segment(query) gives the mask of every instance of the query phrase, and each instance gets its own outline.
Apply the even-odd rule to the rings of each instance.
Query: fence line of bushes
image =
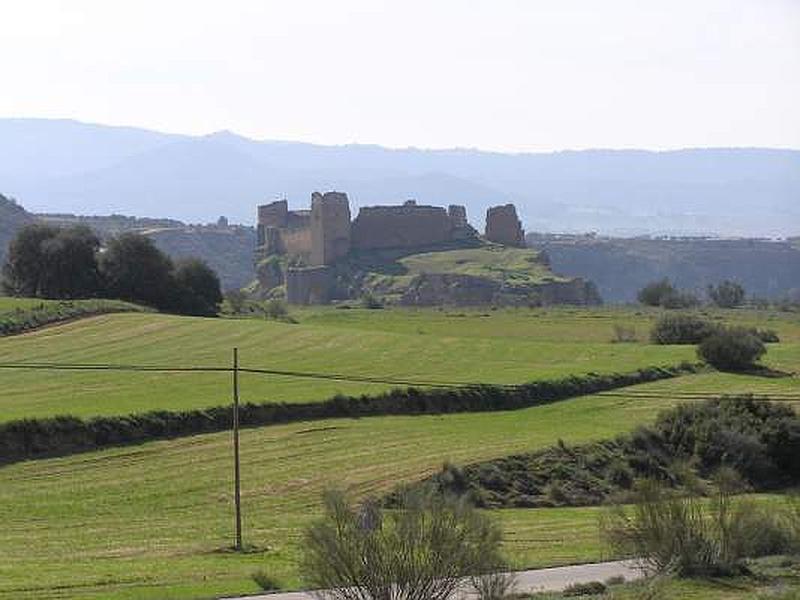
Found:
[[[248,403],[240,406],[240,424],[251,427],[302,421],[387,415],[412,415],[512,410],[697,372],[701,367],[695,364],[683,363],[672,367],[650,367],[628,373],[596,374],[533,382],[516,386],[488,385],[438,389],[395,389],[376,395],[347,396],[338,395],[321,402],[295,403]],[[232,425],[232,407],[218,406],[213,408],[182,411],[155,411],[138,414],[84,419],[72,416],[15,420],[0,424],[0,465],[38,457],[60,456],[107,447],[226,430]]]
[[[104,314],[126,312],[141,312],[145,309],[137,305],[115,300],[97,299],[93,300],[61,301],[49,301],[40,303],[30,307],[19,307],[0,314],[0,337],[18,334],[29,331],[48,325],[80,318]]]

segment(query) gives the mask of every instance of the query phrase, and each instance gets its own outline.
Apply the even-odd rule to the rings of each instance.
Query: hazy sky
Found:
[[[333,143],[377,143],[390,146],[471,147],[505,150],[541,150],[596,147],[772,146],[800,148],[800,0],[398,0],[394,1],[216,0],[0,0],[0,117],[62,117],[199,134],[227,128],[251,137]]]

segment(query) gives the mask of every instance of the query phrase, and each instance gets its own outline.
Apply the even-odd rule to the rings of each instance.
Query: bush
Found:
[[[638,483],[631,509],[615,506],[601,519],[601,531],[604,539],[614,552],[638,557],[647,569],[657,573],[674,573],[679,576],[723,576],[739,574],[745,571],[744,559],[768,554],[788,552],[797,547],[797,538],[785,529],[787,511],[773,506],[766,507],[733,497],[731,489],[721,485],[717,487],[710,502],[693,495],[679,496],[655,480],[645,480]]]
[[[689,314],[668,314],[662,316],[653,327],[650,334],[652,342],[658,344],[698,344],[719,330],[719,326],[704,318]]]
[[[608,440],[573,446],[562,443],[530,453],[509,456],[459,467],[446,464],[441,471],[423,482],[447,493],[470,496],[478,506],[487,508],[597,505],[629,494],[637,479],[653,478],[671,487],[701,493],[706,490],[706,480],[722,469],[734,469],[744,480],[743,485],[760,490],[780,488],[800,484],[800,419],[790,407],[744,396],[684,404],[661,413],[653,425],[639,428],[632,433]],[[386,499],[391,506],[392,495]]]
[[[671,309],[678,308],[690,308],[699,305],[699,300],[695,295],[690,292],[683,292],[674,287],[672,283],[665,277],[664,279],[650,283],[640,290],[638,294],[638,299],[640,303],[651,306],[658,306]]]
[[[778,334],[776,331],[769,329],[762,329],[752,328],[747,330],[763,342],[766,343],[779,343],[780,339]]]
[[[749,330],[742,328],[728,328],[723,329],[704,339],[698,347],[698,356],[707,363],[722,371],[746,371],[756,367],[756,363],[767,351],[764,343]]]
[[[345,600],[355,597],[374,600],[387,600],[403,598],[424,598],[428,600],[446,600],[465,584],[463,576],[492,572],[503,564],[500,556],[501,530],[487,515],[476,510],[465,501],[424,491],[405,495],[396,510],[386,511],[372,500],[358,506],[352,505],[341,492],[327,492],[323,499],[325,515],[308,528],[305,538],[302,570],[312,588],[325,590],[324,597]]]
[[[514,573],[508,572],[495,571],[493,572],[477,575],[470,578],[471,585],[478,600],[503,600],[514,597],[514,593],[517,583],[517,578]]]
[[[260,570],[252,574],[251,579],[264,591],[276,591],[281,589],[282,587],[278,580],[268,574],[264,570]]]
[[[370,292],[365,292],[361,298],[361,304],[363,308],[370,309],[380,309],[384,308],[384,306],[380,299]]]
[[[269,319],[282,321],[286,321],[291,319],[289,315],[288,307],[285,301],[280,299],[271,299],[265,302],[263,310],[266,318]]]
[[[739,306],[744,302],[745,296],[745,289],[737,282],[726,280],[716,286],[708,286],[708,293],[709,297],[714,304],[722,308],[734,308]]]
[[[564,597],[574,597],[592,595],[599,595],[604,594],[607,590],[607,586],[601,582],[597,581],[582,583],[577,583],[570,585],[564,589],[561,595]]]
[[[654,306],[662,306],[662,300],[672,294],[676,292],[675,288],[667,278],[661,280],[649,283],[639,291],[638,296],[639,302],[645,305]]]

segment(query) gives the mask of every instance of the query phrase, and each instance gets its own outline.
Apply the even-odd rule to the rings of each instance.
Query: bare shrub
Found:
[[[319,590],[315,594],[318,598],[341,600],[446,600],[467,583],[466,576],[493,572],[501,566],[500,552],[501,532],[497,525],[462,499],[435,494],[429,490],[403,493],[396,510],[386,510],[371,500],[358,507],[350,503],[341,491],[328,491],[324,496],[324,516],[309,527],[306,534],[303,567],[310,585]]]
[[[470,579],[472,587],[479,600],[503,600],[514,595],[517,582],[517,578],[515,574],[508,572],[495,571],[471,577]]]

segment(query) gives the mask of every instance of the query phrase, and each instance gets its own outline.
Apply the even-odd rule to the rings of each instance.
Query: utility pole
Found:
[[[234,478],[235,522],[235,551],[242,551],[242,534],[241,511],[240,484],[240,466],[239,443],[239,373],[238,348],[233,348],[233,433],[234,455]]]

